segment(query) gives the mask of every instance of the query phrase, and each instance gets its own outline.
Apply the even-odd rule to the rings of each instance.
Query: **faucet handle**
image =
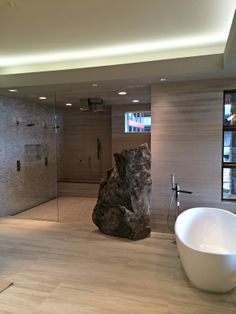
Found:
[[[192,191],[180,190],[179,191],[181,193],[190,194],[194,193]]]

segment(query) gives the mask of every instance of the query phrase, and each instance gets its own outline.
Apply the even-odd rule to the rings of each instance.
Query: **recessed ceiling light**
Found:
[[[126,95],[128,93],[124,91],[121,91],[117,93],[120,95]]]
[[[97,83],[93,83],[92,86],[94,87],[98,87],[98,84]]]
[[[66,103],[65,106],[72,106],[72,103]]]
[[[10,89],[7,91],[12,92],[18,92],[18,90],[16,89]]]
[[[132,102],[135,103],[139,103],[139,100],[137,99],[133,99]]]
[[[166,81],[166,78],[160,78],[160,81]]]
[[[42,100],[46,100],[48,98],[44,96],[40,96],[39,99]]]

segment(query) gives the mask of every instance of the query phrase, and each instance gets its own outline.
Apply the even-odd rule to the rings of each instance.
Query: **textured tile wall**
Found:
[[[9,215],[19,212],[55,197],[57,193],[56,152],[56,136],[53,128],[54,124],[54,110],[53,106],[45,105],[37,105],[33,103],[27,103],[21,100],[10,98],[0,97],[0,200],[0,216]],[[27,150],[24,145],[41,145],[37,146],[40,151],[40,156],[31,161],[25,153]],[[21,161],[21,170],[17,172],[17,160]],[[48,157],[48,167],[45,166],[45,158]],[[27,126],[27,124],[35,124],[31,126]],[[18,126],[16,121],[20,121]]]

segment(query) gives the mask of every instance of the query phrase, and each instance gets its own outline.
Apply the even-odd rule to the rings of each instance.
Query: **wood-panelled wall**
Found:
[[[172,172],[175,172],[176,180],[180,184],[182,189],[193,191],[193,195],[181,195],[181,210],[197,206],[209,206],[229,209],[234,211],[236,207],[236,203],[226,203],[221,201],[221,171],[222,149],[222,125],[223,103],[223,91],[229,89],[236,89],[236,79],[228,80],[212,80],[158,84],[152,87],[152,132],[151,136],[152,158],[152,178],[153,182],[152,193],[152,214],[166,214],[171,200],[171,186],[170,177]]]
[[[124,149],[128,149],[137,147],[144,143],[148,143],[149,147],[151,143],[151,137],[150,133],[125,133],[125,112],[140,111],[146,111],[150,110],[150,105],[144,104],[133,104],[129,105],[116,105],[112,106],[112,157],[114,153],[119,152]]]
[[[103,175],[111,166],[111,108],[107,106],[105,112],[81,112],[79,108],[66,108],[69,110],[64,110],[62,115],[63,117],[63,123],[61,150],[60,155],[59,174],[60,174],[59,181],[99,181]],[[97,158],[97,138],[99,138],[101,145],[100,159]]]

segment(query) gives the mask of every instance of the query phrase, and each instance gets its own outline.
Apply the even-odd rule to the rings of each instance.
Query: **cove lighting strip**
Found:
[[[225,45],[227,34],[220,33],[222,34],[212,34],[182,38],[175,38],[166,40],[158,41],[142,42],[134,44],[121,45],[87,50],[63,51],[45,53],[41,54],[25,55],[18,55],[10,57],[0,55],[0,67],[5,67],[37,64],[42,63],[70,61],[93,59],[108,57],[121,56],[133,54],[148,53],[152,53],[170,50],[209,47],[217,45]]]

